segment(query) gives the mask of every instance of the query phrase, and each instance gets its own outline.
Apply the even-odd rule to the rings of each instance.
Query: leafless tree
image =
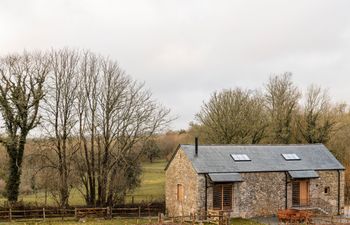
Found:
[[[204,103],[200,112],[196,116],[204,132],[205,132],[210,143],[230,144],[235,143],[241,144],[250,143],[259,143],[264,137],[267,124],[262,98],[256,91],[244,90],[238,88],[231,90],[225,90],[221,92],[215,92],[212,96],[208,103]]]
[[[98,94],[97,84],[99,79],[100,67],[99,58],[95,55],[89,52],[84,52],[80,64],[80,84],[78,87],[78,108],[79,142],[80,156],[77,160],[77,167],[81,181],[85,190],[81,191],[84,195],[86,203],[89,205],[96,205],[96,182],[97,178],[96,174],[97,170],[96,163],[96,158],[97,154],[96,145],[97,110],[97,100]]]
[[[76,111],[79,65],[79,52],[77,51],[66,49],[60,50],[52,50],[49,56],[52,71],[49,76],[46,85],[47,94],[44,100],[45,103],[43,107],[45,114],[44,120],[45,122],[42,127],[46,132],[48,140],[46,148],[50,149],[50,152],[44,151],[44,155],[41,155],[46,158],[42,165],[44,167],[54,168],[57,172],[60,181],[56,183],[59,195],[59,200],[60,206],[67,206],[68,202],[70,186],[70,174],[73,166],[71,165],[73,157],[78,148],[78,143],[75,137],[74,129],[78,121],[77,110]]]
[[[291,79],[292,75],[291,73],[285,73],[278,76],[274,76],[270,77],[269,81],[266,86],[266,92],[265,97],[266,105],[269,113],[270,123],[270,142],[274,143],[287,144],[291,142],[292,136],[292,132],[293,120],[298,104],[301,95],[297,87],[293,83]]]
[[[138,162],[141,153],[134,152],[134,146],[138,143],[150,137],[161,128],[168,124],[170,120],[168,119],[169,111],[159,105],[153,100],[149,91],[145,91],[143,85],[134,81],[121,70],[117,63],[106,58],[98,57],[91,53],[87,52],[83,57],[81,65],[81,73],[82,77],[79,89],[79,106],[80,154],[80,160],[77,160],[82,182],[85,189],[83,192],[88,205],[112,205],[116,200],[120,191],[121,185],[120,179],[126,176],[119,176],[135,166],[132,162]]]
[[[18,197],[21,173],[23,157],[27,136],[31,130],[39,124],[40,118],[38,114],[39,110],[39,105],[44,96],[44,92],[43,87],[46,77],[50,70],[49,63],[47,56],[41,53],[31,53],[25,52],[22,54],[9,55],[0,59],[0,112],[5,123],[6,133],[1,140],[7,151],[9,158],[9,173],[7,183],[7,197],[10,202],[16,202]]]
[[[332,107],[330,102],[330,98],[327,91],[321,89],[323,88],[313,85],[308,88],[306,95],[306,101],[301,115],[299,115],[298,122],[298,130],[304,140],[308,143],[326,143],[330,138],[330,136],[336,124],[336,118],[332,111]]]

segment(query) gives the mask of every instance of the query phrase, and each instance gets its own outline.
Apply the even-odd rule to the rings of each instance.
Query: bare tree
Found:
[[[160,107],[157,103],[152,100],[150,92],[144,90],[144,87],[133,80],[122,71],[117,63],[105,58],[95,56],[94,54],[86,53],[82,60],[82,80],[79,93],[79,107],[80,147],[80,160],[77,160],[82,182],[85,190],[82,190],[88,205],[112,205],[119,198],[118,194],[122,185],[121,178],[127,179],[131,176],[120,176],[128,171],[136,165],[142,152],[136,153],[133,147],[138,143],[147,139],[160,129],[169,123],[169,110]],[[131,187],[124,186],[124,190]]]
[[[259,143],[264,138],[267,125],[263,101],[260,95],[256,92],[248,90],[242,90],[238,88],[233,90],[225,90],[219,93],[215,92],[212,96],[208,103],[204,103],[200,112],[196,116],[197,120],[200,122],[201,128],[205,132],[209,142],[214,143],[226,144],[237,143]]]
[[[6,133],[1,140],[7,151],[9,158],[9,172],[6,189],[7,191],[7,197],[10,202],[16,202],[18,197],[21,173],[23,157],[27,136],[31,130],[39,124],[40,118],[38,114],[39,110],[39,105],[44,95],[43,85],[46,77],[50,70],[47,56],[40,53],[29,53],[25,52],[20,55],[9,55],[0,59],[0,112],[5,123]]]
[[[297,87],[293,83],[291,79],[292,75],[291,73],[285,73],[278,76],[274,76],[270,77],[269,81],[266,86],[266,92],[265,96],[266,104],[269,114],[270,122],[269,122],[271,130],[269,132],[271,136],[270,142],[274,143],[287,144],[291,142],[292,136],[292,125],[295,112],[298,106],[298,102],[300,98],[300,94]]]
[[[70,186],[70,173],[72,169],[72,165],[71,165],[73,157],[78,148],[78,143],[75,139],[74,129],[78,121],[76,106],[77,100],[77,95],[79,64],[79,54],[77,51],[66,49],[56,51],[52,50],[49,56],[52,70],[46,83],[47,94],[45,98],[44,110],[45,114],[44,120],[46,122],[42,128],[46,131],[47,137],[50,140],[47,147],[55,154],[47,156],[47,152],[43,152],[47,160],[43,162],[46,162],[41,166],[55,168],[58,174],[59,180],[57,184],[57,188],[59,191],[60,206],[67,206],[68,202]]]
[[[308,89],[306,95],[306,102],[301,115],[299,115],[298,124],[298,130],[304,140],[308,143],[326,143],[330,138],[330,136],[336,124],[335,116],[333,114],[329,96],[327,91],[320,88],[312,84]]]
[[[80,67],[80,75],[81,81],[78,87],[78,108],[79,142],[80,156],[77,160],[77,167],[81,181],[85,190],[81,191],[83,194],[88,205],[96,205],[96,191],[97,179],[96,174],[97,170],[96,163],[96,158],[97,154],[96,145],[97,110],[97,103],[98,91],[97,86],[99,78],[100,68],[100,64],[99,59],[96,55],[86,51],[81,58]],[[100,164],[100,158],[97,163]]]

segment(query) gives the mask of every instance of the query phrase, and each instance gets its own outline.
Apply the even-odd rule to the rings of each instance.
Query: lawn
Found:
[[[127,194],[126,202],[130,203],[134,197],[135,204],[143,201],[147,202],[155,200],[164,200],[164,190],[165,174],[164,169],[166,165],[166,161],[160,160],[152,163],[146,162],[142,164],[143,171],[140,188],[139,186],[134,192]],[[22,195],[19,196],[19,200],[23,200],[24,203],[29,203],[35,205],[44,205],[45,200],[45,196],[44,192],[40,192],[36,194]],[[84,205],[85,203],[83,198],[81,194],[77,189],[73,189],[70,196],[69,200],[69,204],[73,206],[76,205]],[[55,206],[55,201],[49,196],[47,200],[47,205],[51,206]],[[4,197],[0,197],[0,204],[3,205],[6,200]]]
[[[133,219],[121,219],[105,220],[91,219],[86,222],[83,224],[90,225],[123,225],[144,224],[156,224],[157,222],[156,220],[140,219],[141,220]],[[82,222],[78,222],[73,220],[67,221],[62,221],[59,219],[55,220],[51,220],[46,222],[40,221],[34,221],[18,222],[6,223],[2,223],[0,224],[9,225],[57,225],[61,224],[68,225],[75,225],[82,224]],[[244,219],[232,219],[231,222],[232,225],[262,225],[258,223],[250,220]]]
[[[132,196],[134,196],[134,202],[141,202],[142,200],[146,201],[159,200],[163,201],[165,197],[165,173],[164,169],[166,165],[166,161],[157,161],[152,163],[143,163],[143,172],[141,186],[134,191],[133,193],[129,193],[126,200],[127,202],[131,202]]]
[[[251,220],[238,218],[236,219],[237,218],[233,219],[232,218],[231,223],[233,225],[263,225],[259,223]]]
[[[166,165],[166,161],[156,161],[152,163],[147,162],[143,164],[143,168],[142,181],[140,186],[132,193],[128,193],[127,202],[132,202],[132,196],[134,196],[134,201],[135,203],[143,201],[158,200],[164,200],[164,186],[165,176],[164,169]],[[149,224],[150,222],[148,219],[118,219],[108,220],[90,219],[83,224],[89,225],[121,225],[144,224]],[[68,225],[75,225],[83,223],[73,220],[63,221],[58,218],[44,222],[39,220],[35,221],[31,221],[6,223],[0,223],[6,225],[34,225],[38,224],[43,225],[57,225],[61,224]],[[35,203],[42,204],[44,203],[44,193],[39,193],[36,195],[33,194],[29,195],[21,195],[19,199],[22,200],[26,203],[30,203],[35,204]],[[80,193],[75,189],[73,189],[69,201],[71,205],[83,205],[84,201]],[[250,220],[242,219],[232,219],[231,222],[232,225],[258,225],[260,224]],[[54,206],[55,203],[53,199],[48,198],[48,205]],[[4,198],[0,198],[1,205],[6,199]],[[158,222],[154,220],[150,223],[155,223]]]
[[[158,221],[152,220],[150,223],[150,220],[144,219],[117,219],[107,220],[91,219],[83,223],[75,220],[69,220],[63,221],[59,219],[55,220],[50,220],[45,222],[41,221],[30,221],[16,222],[12,222],[0,223],[0,224],[7,225],[58,225],[62,224],[67,225],[76,225],[80,224],[93,225],[123,225],[142,224],[146,224],[155,223]]]

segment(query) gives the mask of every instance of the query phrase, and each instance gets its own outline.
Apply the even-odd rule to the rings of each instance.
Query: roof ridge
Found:
[[[314,143],[310,144],[199,144],[198,146],[230,146],[309,146],[316,145],[314,146],[320,145],[324,145],[321,143]],[[195,144],[179,144],[182,145],[195,146]]]

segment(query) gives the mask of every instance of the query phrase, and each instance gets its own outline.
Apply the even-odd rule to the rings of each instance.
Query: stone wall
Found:
[[[310,207],[317,207],[322,209],[329,213],[334,215],[338,214],[338,171],[334,170],[330,170],[328,171],[317,171],[319,178],[309,179],[309,189]],[[344,189],[345,185],[344,176],[344,171],[340,171],[340,213],[343,214],[344,202]],[[292,207],[292,180],[288,179],[288,208]],[[329,188],[329,193],[325,193],[325,188]]]
[[[241,173],[244,182],[236,182],[232,184],[233,192],[231,217],[241,217],[246,218],[258,216],[272,215],[276,213],[279,208],[285,208],[285,174],[276,172],[274,173]],[[213,184],[208,178],[207,199],[208,210],[213,208]],[[205,196],[205,180],[204,175],[200,175],[203,177],[199,183],[200,193],[200,197]],[[199,208],[204,208],[204,203],[199,204]]]
[[[205,198],[207,198],[207,206],[208,204],[209,199],[211,199],[208,195],[208,190],[207,193],[207,197],[205,193],[206,181],[208,186],[208,180],[206,180],[206,175],[204,174],[199,174],[197,178],[198,186],[197,206],[198,211],[201,212],[205,212]]]
[[[213,209],[213,183],[203,174],[197,174],[183,150],[180,148],[166,171],[165,191],[166,201],[166,209],[169,216],[176,216],[187,215],[205,210],[205,199],[207,195],[207,209]],[[240,173],[244,182],[236,182],[232,184],[233,192],[232,204],[233,208],[230,216],[235,217],[251,218],[250,217],[275,215],[278,209],[284,209],[286,201],[285,191],[286,179],[286,172],[260,172],[258,173]],[[333,214],[338,214],[338,171],[317,171],[320,177],[318,178],[309,180],[309,195],[311,204],[315,206],[319,205]],[[344,203],[344,171],[340,171],[340,213],[343,213]],[[287,175],[287,208],[292,207],[292,181]],[[177,200],[177,184],[182,184],[184,188],[184,199],[182,202]],[[329,193],[325,193],[325,188],[329,188]],[[206,181],[207,183],[207,191],[206,188]]]
[[[316,205],[332,214],[336,215],[338,212],[338,171],[318,171],[320,178],[316,179],[310,179],[310,184],[309,188],[310,192],[310,200],[312,205]],[[343,213],[344,203],[344,171],[340,171],[340,213]],[[328,193],[324,193],[326,188],[328,188]]]
[[[167,214],[170,216],[174,216],[189,215],[192,213],[197,212],[199,202],[204,202],[204,198],[201,197],[201,201],[198,200],[198,176],[191,163],[182,149],[179,149],[176,154],[166,171],[165,190],[165,197]],[[184,198],[182,202],[177,200],[177,185],[182,183],[184,191]]]
[[[251,218],[249,217],[275,215],[279,209],[284,209],[286,202],[285,190],[286,180],[286,172],[262,172],[258,173],[240,173],[244,181],[233,183],[233,207],[231,216],[236,217]],[[311,204],[328,210],[333,214],[337,214],[338,210],[338,171],[318,171],[320,178],[314,179],[310,179],[309,194]],[[198,209],[204,209],[205,195],[205,175],[199,175],[198,182],[199,187],[198,204]],[[292,207],[292,181],[287,175],[287,202],[288,208]],[[341,210],[344,206],[344,172],[340,171],[340,197],[341,195],[340,204]],[[208,177],[207,200],[208,209],[212,209],[213,192],[212,185]],[[329,186],[329,193],[325,195],[324,189]]]
[[[275,214],[280,209],[285,209],[285,173],[281,172],[270,172],[266,173],[262,172],[260,173],[241,173],[244,182],[238,183],[237,193],[234,194],[239,196],[238,213],[240,217],[246,218],[258,216],[266,216]]]

